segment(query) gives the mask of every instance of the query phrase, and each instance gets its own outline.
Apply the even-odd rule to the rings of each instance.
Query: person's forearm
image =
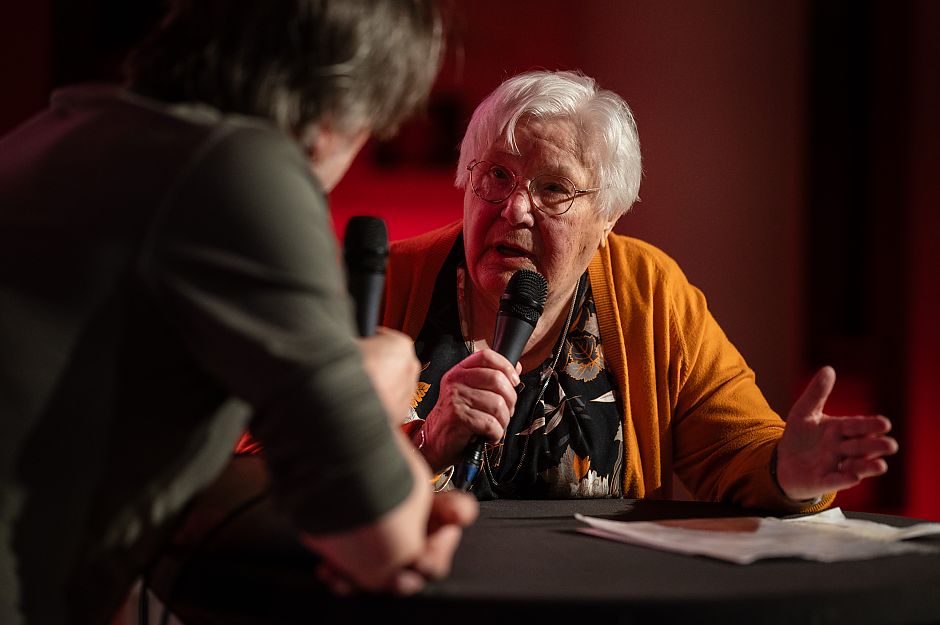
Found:
[[[324,534],[302,534],[301,539],[304,545],[322,556],[336,569],[351,580],[357,587],[367,590],[386,590],[398,571],[408,566],[420,556],[425,547],[431,492],[428,486],[429,472],[423,460],[401,432],[396,432],[394,436],[397,444],[406,458],[414,479],[412,488],[406,499],[375,521],[349,530]]]

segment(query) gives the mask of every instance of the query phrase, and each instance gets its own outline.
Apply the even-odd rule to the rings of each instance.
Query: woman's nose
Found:
[[[538,210],[534,206],[531,196],[527,187],[519,185],[507,199],[503,208],[501,215],[513,225],[524,225],[529,226],[534,225],[534,211]]]

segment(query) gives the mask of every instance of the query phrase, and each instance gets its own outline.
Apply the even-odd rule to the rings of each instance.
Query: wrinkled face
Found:
[[[558,216],[548,216],[532,205],[527,186],[534,177],[547,173],[564,176],[583,189],[597,186],[601,183],[582,162],[582,152],[573,123],[566,120],[543,121],[531,119],[517,126],[515,134],[520,154],[513,154],[503,138],[496,141],[485,153],[471,156],[476,159],[498,163],[512,170],[520,180],[509,199],[497,204],[488,203],[475,195],[470,184],[466,187],[464,199],[464,234],[467,266],[475,291],[489,299],[498,299],[503,293],[511,275],[519,269],[536,270],[545,277],[549,286],[549,301],[568,298],[613,223],[599,216],[594,205],[594,194],[578,196],[568,212]]]

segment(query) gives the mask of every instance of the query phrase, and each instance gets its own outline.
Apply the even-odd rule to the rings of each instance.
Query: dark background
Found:
[[[505,77],[532,68],[580,69],[625,97],[635,111],[644,152],[643,200],[618,224],[617,231],[647,239],[673,255],[707,296],[716,317],[751,364],[771,404],[783,415],[818,366],[832,363],[840,377],[828,407],[832,413],[880,412],[892,418],[902,447],[887,475],[840,494],[837,503],[848,509],[902,513],[940,521],[940,468],[932,453],[940,443],[940,290],[938,284],[940,225],[940,130],[940,3],[929,0],[752,2],[747,0],[637,2],[630,0],[478,0],[451,3],[453,40],[426,116],[407,125],[395,141],[368,145],[332,198],[337,233],[351,214],[377,214],[387,218],[393,238],[401,238],[453,220],[461,215],[462,196],[452,185],[457,145],[473,107]],[[5,132],[44,106],[53,87],[86,80],[114,78],[126,48],[149,28],[163,10],[155,0],[34,0],[9,6],[0,25],[0,132]]]

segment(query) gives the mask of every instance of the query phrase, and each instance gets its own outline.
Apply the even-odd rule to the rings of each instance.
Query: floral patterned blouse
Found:
[[[622,412],[605,364],[592,292],[585,273],[580,282],[569,329],[562,345],[556,345],[552,355],[535,370],[523,374],[515,410],[502,443],[487,446],[483,467],[472,489],[479,499],[510,498],[597,498],[621,496],[623,464]],[[414,346],[422,367],[418,388],[412,403],[411,419],[425,419],[438,400],[440,380],[447,371],[470,354],[459,314],[463,280],[463,243],[459,238],[438,276],[427,317]]]

